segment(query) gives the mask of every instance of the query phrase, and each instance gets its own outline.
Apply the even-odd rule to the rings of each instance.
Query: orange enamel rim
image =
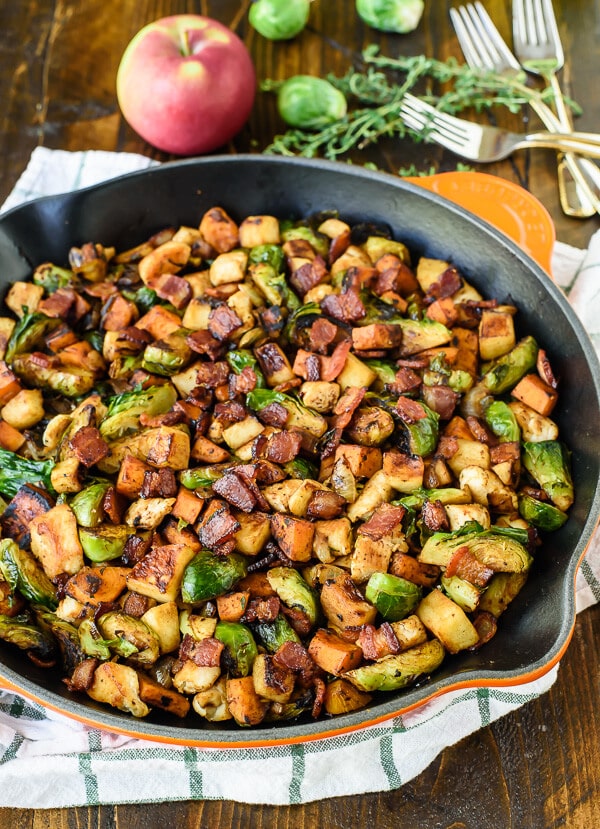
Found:
[[[488,222],[514,241],[540,265],[551,276],[551,259],[555,241],[555,228],[551,217],[544,205],[527,190],[511,181],[489,174],[471,171],[457,172],[452,171],[429,176],[411,177],[404,179],[448,199],[483,220]]]

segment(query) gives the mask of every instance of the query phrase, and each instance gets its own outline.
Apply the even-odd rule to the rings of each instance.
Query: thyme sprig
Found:
[[[337,159],[356,149],[360,150],[384,137],[410,137],[418,142],[424,139],[423,134],[409,129],[404,123],[399,113],[399,104],[406,92],[410,91],[447,113],[458,114],[469,108],[479,112],[499,106],[507,107],[513,114],[534,99],[551,104],[553,91],[530,88],[525,85],[525,73],[508,78],[491,72],[473,69],[451,58],[441,61],[421,55],[392,58],[381,55],[376,45],[371,45],[362,52],[362,68],[351,67],[342,78],[329,73],[325,79],[345,94],[349,104],[348,113],[336,122],[319,130],[291,129],[275,137],[270,145],[263,151],[267,154],[298,155],[309,157],[320,155],[330,159]],[[263,91],[277,92],[284,81],[267,80],[260,85]],[[567,101],[576,113],[579,109],[573,101]]]

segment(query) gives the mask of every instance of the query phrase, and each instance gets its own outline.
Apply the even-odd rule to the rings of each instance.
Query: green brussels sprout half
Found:
[[[185,569],[182,580],[181,595],[184,603],[195,605],[214,598],[227,592],[242,578],[247,574],[247,561],[245,557],[235,553],[225,556],[219,556],[207,550],[202,550],[194,556]]]
[[[131,528],[126,525],[112,525],[107,524],[95,527],[79,527],[79,539],[85,555],[89,560],[98,563],[122,557],[127,539],[133,534]]]
[[[76,494],[70,502],[70,506],[80,527],[96,527],[101,523],[104,516],[103,503],[105,495],[111,484],[107,481],[92,484]]]
[[[218,621],[214,633],[214,637],[225,645],[224,658],[230,676],[239,677],[245,677],[251,673],[255,658],[258,654],[258,649],[251,631],[246,625],[236,622],[226,622]]]
[[[13,616],[0,615],[0,639],[34,655],[37,662],[50,662],[54,660],[56,652],[55,642],[50,635],[33,624],[28,613]]]
[[[489,405],[485,412],[485,418],[487,423],[496,437],[502,442],[519,442],[521,436],[520,429],[514,414],[506,402],[496,400]]]
[[[568,453],[563,444],[558,441],[548,440],[536,442],[523,442],[522,449],[522,456],[523,464],[529,473],[537,482],[559,510],[567,511],[573,502],[574,493]]]
[[[385,620],[391,622],[398,621],[409,615],[414,609],[422,597],[422,589],[417,585],[407,580],[388,573],[375,572],[370,577],[366,585],[365,594],[366,599],[374,605]]]
[[[396,33],[407,33],[415,30],[421,19],[424,9],[424,0],[356,0],[356,10],[360,18],[368,25],[381,31]]]
[[[544,531],[554,531],[560,529],[568,519],[568,515],[557,507],[547,502],[543,502],[528,495],[521,495],[519,498],[519,512],[521,517],[537,528]]]
[[[347,102],[343,93],[326,80],[315,76],[305,75],[297,75],[284,82],[278,90],[277,103],[279,112],[283,120],[290,126],[305,129],[321,129],[345,117],[347,110]]]
[[[442,664],[445,654],[444,646],[436,639],[432,639],[424,643],[409,649],[399,654],[386,656],[377,661],[346,672],[343,676],[361,690],[368,692],[377,690],[390,691],[402,688],[417,680],[420,676],[429,674]]]
[[[139,428],[139,419],[142,413],[152,416],[163,414],[169,410],[177,400],[177,392],[173,386],[167,383],[166,384],[125,392],[115,396],[110,400],[106,419],[100,424],[100,432],[103,438],[108,441],[115,440],[123,437]]]
[[[300,639],[283,614],[280,613],[273,622],[256,622],[254,629],[261,643],[269,653],[275,653],[282,644],[289,641],[300,643]]]
[[[23,597],[39,605],[54,609],[58,603],[55,587],[31,552],[20,548],[12,539],[5,539],[0,542],[0,574],[9,585],[14,586]]]
[[[291,608],[297,608],[304,612],[312,625],[316,624],[319,616],[319,603],[317,594],[296,570],[285,567],[275,567],[267,572],[267,578],[271,586],[284,604]]]
[[[286,40],[291,39],[300,33],[304,28],[309,18],[310,6],[310,0],[256,0],[251,5],[248,16],[249,23],[264,37],[271,40]]]

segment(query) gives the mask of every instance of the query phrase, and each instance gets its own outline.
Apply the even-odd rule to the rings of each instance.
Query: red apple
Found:
[[[234,136],[248,119],[254,101],[256,82],[252,59],[240,38],[220,23],[210,18],[197,15],[176,15],[157,20],[141,29],[128,45],[121,60],[117,76],[117,96],[124,118],[140,136],[157,148],[178,155],[195,155],[209,152],[221,146]]]

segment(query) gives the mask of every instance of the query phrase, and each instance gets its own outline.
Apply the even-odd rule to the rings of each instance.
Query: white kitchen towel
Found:
[[[205,799],[226,799],[240,802],[282,805],[398,788],[424,770],[443,749],[548,691],[556,679],[558,666],[534,682],[503,688],[476,688],[450,692],[390,721],[349,734],[297,745],[270,748],[212,749],[165,745],[90,728],[8,691],[0,691],[0,807],[38,808]],[[93,151],[74,153],[38,148],[2,209],[7,209],[34,197],[67,191],[157,163],[143,156]],[[567,293],[595,343],[600,349],[600,232],[594,236],[587,252],[557,242],[553,264],[554,277]],[[577,576],[576,597],[578,612],[600,600],[600,544],[596,533]]]

